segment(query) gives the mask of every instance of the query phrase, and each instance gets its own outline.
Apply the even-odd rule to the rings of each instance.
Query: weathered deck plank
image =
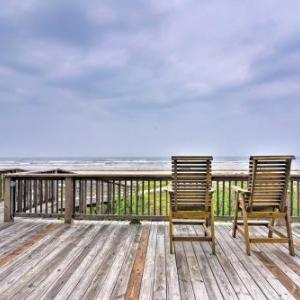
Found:
[[[296,257],[289,256],[287,246],[280,244],[251,244],[253,254],[249,257],[245,253],[243,240],[239,235],[235,240],[231,236],[231,224],[217,224],[217,239],[216,256],[211,255],[211,245],[206,242],[175,242],[175,256],[169,253],[168,223],[146,222],[140,225],[131,225],[127,222],[106,221],[98,222],[77,221],[70,227],[58,221],[17,219],[15,223],[8,225],[0,224],[0,299],[125,299],[199,299],[296,299],[300,297],[300,250],[296,248]],[[178,234],[202,234],[199,227],[190,225],[176,229]],[[295,231],[294,236],[296,243],[300,243],[299,231],[300,225],[294,225]],[[254,229],[256,234],[267,234],[266,228]]]

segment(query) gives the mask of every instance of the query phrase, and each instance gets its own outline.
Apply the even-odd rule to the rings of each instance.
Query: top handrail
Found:
[[[46,178],[50,179],[61,178],[109,178],[113,179],[116,178],[153,178],[153,179],[157,178],[172,179],[172,171],[103,171],[95,172],[61,173],[56,174],[54,173],[35,173],[31,172],[19,173],[10,173],[4,174],[5,177],[14,179],[15,178]],[[248,172],[226,171],[227,172],[217,171],[213,171],[212,174],[212,180],[221,180],[222,178],[236,180],[248,180]],[[300,179],[300,172],[291,172],[291,179]]]

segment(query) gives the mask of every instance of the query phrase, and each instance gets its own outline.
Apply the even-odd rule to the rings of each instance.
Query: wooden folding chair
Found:
[[[212,241],[212,251],[215,255],[215,241],[214,218],[214,212],[212,200],[212,192],[211,163],[213,158],[210,156],[172,156],[172,189],[170,192],[170,205],[169,216],[170,252],[173,253],[173,241]],[[204,230],[204,236],[174,236],[174,224],[199,224],[203,226]]]
[[[236,192],[235,213],[233,225],[233,237],[236,237],[236,231],[240,232],[243,236],[245,240],[246,252],[250,256],[250,243],[288,243],[290,255],[295,256],[290,217],[289,204],[287,200],[288,188],[290,176],[291,162],[294,156],[250,156],[249,171],[248,189],[243,189],[239,187],[234,187]],[[255,237],[249,236],[249,226],[256,226],[268,226],[268,237]],[[287,235],[283,234],[275,228],[275,219],[285,219]],[[241,212],[242,220],[238,220],[238,213]],[[243,226],[244,230],[239,229],[239,225]],[[274,232],[278,237],[273,237]]]

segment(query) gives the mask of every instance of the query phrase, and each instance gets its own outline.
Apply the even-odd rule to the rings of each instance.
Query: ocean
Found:
[[[171,168],[170,157],[84,157],[68,158],[64,157],[60,158],[53,158],[49,157],[47,158],[0,158],[0,169],[20,168],[28,170],[46,170],[59,168],[67,170],[80,171],[86,170],[87,171],[123,171],[127,170],[144,171],[151,171],[170,170]],[[213,164],[213,169],[217,171],[248,171],[248,157],[214,157]],[[293,161],[292,169],[299,171],[300,169],[300,158],[297,160]]]

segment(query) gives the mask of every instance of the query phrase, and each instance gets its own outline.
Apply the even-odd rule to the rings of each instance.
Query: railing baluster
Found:
[[[49,193],[49,189],[48,182],[49,184],[48,180],[45,180],[45,211],[47,215],[48,213],[48,205]]]
[[[144,192],[145,188],[145,182],[146,181],[142,180],[142,215],[144,215],[145,202],[144,204],[145,200],[145,196]]]
[[[27,209],[30,214],[32,213],[32,181],[29,177],[28,182],[28,200]]]
[[[140,214],[138,212],[139,206],[138,208],[139,200],[139,182],[140,181],[136,180],[136,202],[135,213],[136,215]]]
[[[82,214],[83,212],[83,196],[84,198],[83,191],[83,182],[80,178],[79,183],[79,213]]]
[[[118,195],[118,215],[122,214],[121,213],[121,194],[122,190],[121,192],[122,185],[122,182],[123,181],[119,180]]]
[[[294,187],[293,180],[291,180],[290,183],[290,205],[291,203],[290,210],[291,210],[290,213],[292,217],[294,214],[293,210],[294,206],[293,200],[295,199],[293,199],[294,193]]]
[[[101,183],[101,214],[105,213],[104,212],[103,209],[104,211],[104,183],[102,178]]]
[[[297,183],[297,217],[299,217],[300,215],[300,189],[299,185],[300,181],[298,178]]]
[[[168,215],[169,211],[168,213],[169,205],[169,194],[168,190],[169,182],[167,179],[166,182],[164,183],[166,183],[165,198],[166,199],[165,202],[165,215]]]
[[[229,181],[229,189],[228,204],[228,215],[231,216],[232,214],[232,196],[231,185],[232,183],[230,179]]]
[[[217,215],[219,215],[220,211],[220,207],[219,192],[219,182],[217,179],[216,183],[217,187]]]
[[[59,197],[58,184],[58,180],[55,180],[55,194],[56,210],[57,215],[59,212]]]
[[[153,188],[154,202],[154,214],[156,217],[156,199],[157,201],[156,196],[156,181],[154,178],[153,183]]]
[[[43,180],[40,180],[39,187],[39,199],[40,199],[39,203],[40,213],[42,213],[43,209],[42,211],[43,199],[44,195],[43,190]]]
[[[60,188],[61,204],[61,213],[65,212],[64,211],[64,205],[63,201],[64,203],[63,197],[64,199],[64,192],[63,194],[64,186],[64,181],[62,180],[61,179]]]
[[[112,214],[115,214],[115,180],[113,180],[112,183]]]
[[[112,185],[110,180],[108,180],[107,183],[107,200],[108,198],[107,203],[108,209],[107,213],[110,214],[112,213]]]
[[[159,212],[161,216],[162,214],[162,182],[163,181],[159,180]]]
[[[225,213],[225,180],[222,180],[222,214],[224,217]]]
[[[149,216],[151,214],[150,209],[150,180],[148,180],[147,185],[148,189],[148,193],[147,197],[148,201],[148,212],[147,212]]]
[[[55,213],[54,212],[54,199],[55,195],[54,190],[54,186],[55,182],[53,180],[49,181],[51,182],[51,214]]]
[[[96,181],[96,208],[95,210],[96,214],[100,211],[99,206],[100,208],[100,182],[97,178]]]
[[[23,212],[26,212],[26,180],[22,180],[22,189],[23,205]]]
[[[91,178],[90,183],[90,210],[89,208],[90,214],[92,214],[93,204],[93,181]]]
[[[123,196],[124,200],[124,212],[126,216],[127,212],[127,181],[125,178],[124,191],[124,198]]]
[[[133,195],[133,182],[131,178],[130,183],[130,214],[132,214],[133,208],[132,210]]]

